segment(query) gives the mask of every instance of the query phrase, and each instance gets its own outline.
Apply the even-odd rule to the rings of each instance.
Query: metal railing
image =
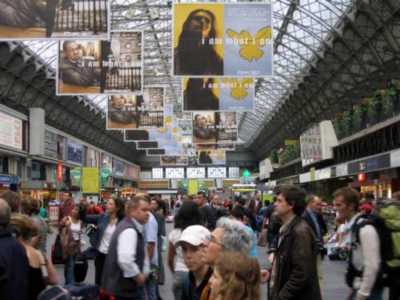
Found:
[[[54,1],[49,1],[48,8],[50,17],[48,22],[47,35],[50,36],[55,32],[92,32],[96,34],[100,32],[107,32],[107,0],[64,0],[57,6]]]
[[[164,114],[163,112],[159,111],[155,112],[151,112],[144,114],[142,114],[140,115],[139,124],[140,127],[161,127],[163,126]]]
[[[111,69],[106,71],[105,82],[105,90],[123,90],[136,91],[141,90],[141,67],[119,67],[116,72]]]

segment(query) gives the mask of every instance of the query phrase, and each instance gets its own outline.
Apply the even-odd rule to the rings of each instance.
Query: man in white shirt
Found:
[[[148,300],[158,300],[157,289],[157,281],[159,265],[158,262],[158,253],[157,249],[158,245],[158,224],[156,219],[152,213],[149,213],[149,220],[145,226],[145,236],[146,248],[147,252],[150,262],[150,266],[151,272],[149,277],[146,282],[146,288]]]
[[[379,300],[383,299],[383,287],[379,285],[379,273],[381,264],[380,241],[377,231],[374,226],[368,224],[364,226],[360,227],[358,237],[354,234],[352,229],[362,220],[361,215],[358,211],[360,196],[356,190],[348,187],[344,187],[336,191],[334,195],[335,206],[340,217],[346,220],[346,228],[352,232],[351,237],[351,259],[346,277],[346,282],[352,289],[352,295],[351,299],[358,300]]]
[[[118,225],[112,237],[104,268],[102,286],[110,295],[114,296],[116,300],[145,300],[145,287],[146,278],[150,271],[149,258],[145,246],[144,225],[148,222],[149,218],[150,205],[146,197],[140,196],[136,196],[132,200],[128,200],[126,204],[126,216]]]

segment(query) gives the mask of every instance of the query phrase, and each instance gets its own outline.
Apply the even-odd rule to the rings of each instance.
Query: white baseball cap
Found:
[[[188,227],[183,231],[179,240],[178,243],[186,242],[187,243],[194,246],[199,246],[208,242],[211,238],[211,234],[209,230],[205,227],[200,225],[193,225]]]

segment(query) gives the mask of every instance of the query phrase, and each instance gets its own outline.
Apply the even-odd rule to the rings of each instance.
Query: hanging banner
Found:
[[[229,4],[215,3],[176,3],[173,7],[173,76],[250,76],[259,77],[272,75],[272,9],[270,3],[233,3]]]
[[[89,41],[69,40],[60,42],[59,47],[59,59],[57,79],[57,94],[60,95],[117,94],[129,94],[142,92],[143,83],[143,33],[139,31],[130,31],[128,32],[112,32],[110,41]]]
[[[190,78],[182,80],[182,85],[184,88],[182,97],[184,101],[183,106],[184,111],[231,111],[235,112],[240,111],[253,111],[254,105],[255,89],[254,78],[226,78],[222,79],[214,78]]]
[[[225,143],[221,144],[195,144],[196,149],[199,150],[220,150],[231,151],[235,151],[236,147],[236,144],[234,143]]]
[[[199,190],[199,185],[198,180],[194,179],[189,179],[188,182],[188,195],[197,195],[197,194]]]
[[[106,0],[87,0],[49,1],[27,0],[1,0],[0,5],[0,40],[20,40],[64,38],[86,38],[107,39],[109,27],[109,6],[110,2]]]
[[[160,87],[153,87],[149,88],[144,88],[144,95],[116,95],[109,97],[108,101],[107,122],[106,128],[114,130],[117,129],[132,129],[155,128],[160,128],[164,126],[164,88]]]
[[[99,172],[99,168],[91,168],[85,167],[83,168],[82,169],[82,193],[87,194],[96,194],[100,192]]]
[[[193,114],[193,143],[198,144],[207,144],[230,143],[236,142],[238,137],[238,131],[236,113],[232,112],[198,112]]]
[[[165,155],[165,150],[163,149],[147,149],[146,151],[146,155],[149,156],[158,156]]]
[[[160,157],[160,165],[163,166],[184,166],[188,165],[188,157],[184,156],[176,156],[164,155]]]
[[[201,165],[225,165],[226,161],[226,152],[223,150],[209,150],[205,151],[199,151],[197,156],[198,158],[198,164]]]
[[[136,148],[139,150],[155,149],[159,149],[158,142],[154,141],[144,141],[140,142],[136,142]]]

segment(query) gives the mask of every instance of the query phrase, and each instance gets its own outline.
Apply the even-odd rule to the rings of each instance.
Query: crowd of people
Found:
[[[173,276],[172,292],[176,300],[261,300],[261,284],[268,283],[268,300],[323,300],[322,291],[325,281],[322,261],[326,254],[326,244],[328,229],[322,210],[323,203],[320,197],[313,195],[294,185],[284,185],[274,190],[274,202],[268,205],[257,198],[238,197],[234,200],[222,199],[220,195],[199,192],[194,197],[185,195],[175,203],[174,228],[167,234],[166,219],[169,213],[169,206],[160,197],[141,194],[128,198],[109,198],[104,207],[89,202],[83,197],[78,204],[70,197],[61,200],[59,223],[51,230],[43,217],[42,203],[32,198],[22,198],[16,193],[8,191],[0,195],[0,299],[20,300],[29,299],[43,299],[47,287],[63,285],[67,291],[78,284],[82,289],[86,286],[87,258],[94,258],[95,278],[92,286],[97,287],[103,299],[128,300],[158,300],[164,298],[158,287],[166,282],[162,250],[166,240],[168,249],[166,265]],[[400,194],[394,194],[392,200],[379,204],[370,197],[363,197],[354,189],[346,187],[338,190],[333,195],[336,212],[336,227],[340,245],[348,251],[348,265],[345,279],[350,289],[348,299],[363,300],[383,299],[384,289],[388,286],[390,300],[399,299],[400,267]],[[262,245],[265,240],[268,251],[266,267],[257,255],[257,244]],[[54,229],[58,234],[50,254],[46,248],[48,234]],[[60,279],[54,266],[55,262],[64,264],[64,280]],[[90,241],[90,247],[83,247],[86,240]]]

